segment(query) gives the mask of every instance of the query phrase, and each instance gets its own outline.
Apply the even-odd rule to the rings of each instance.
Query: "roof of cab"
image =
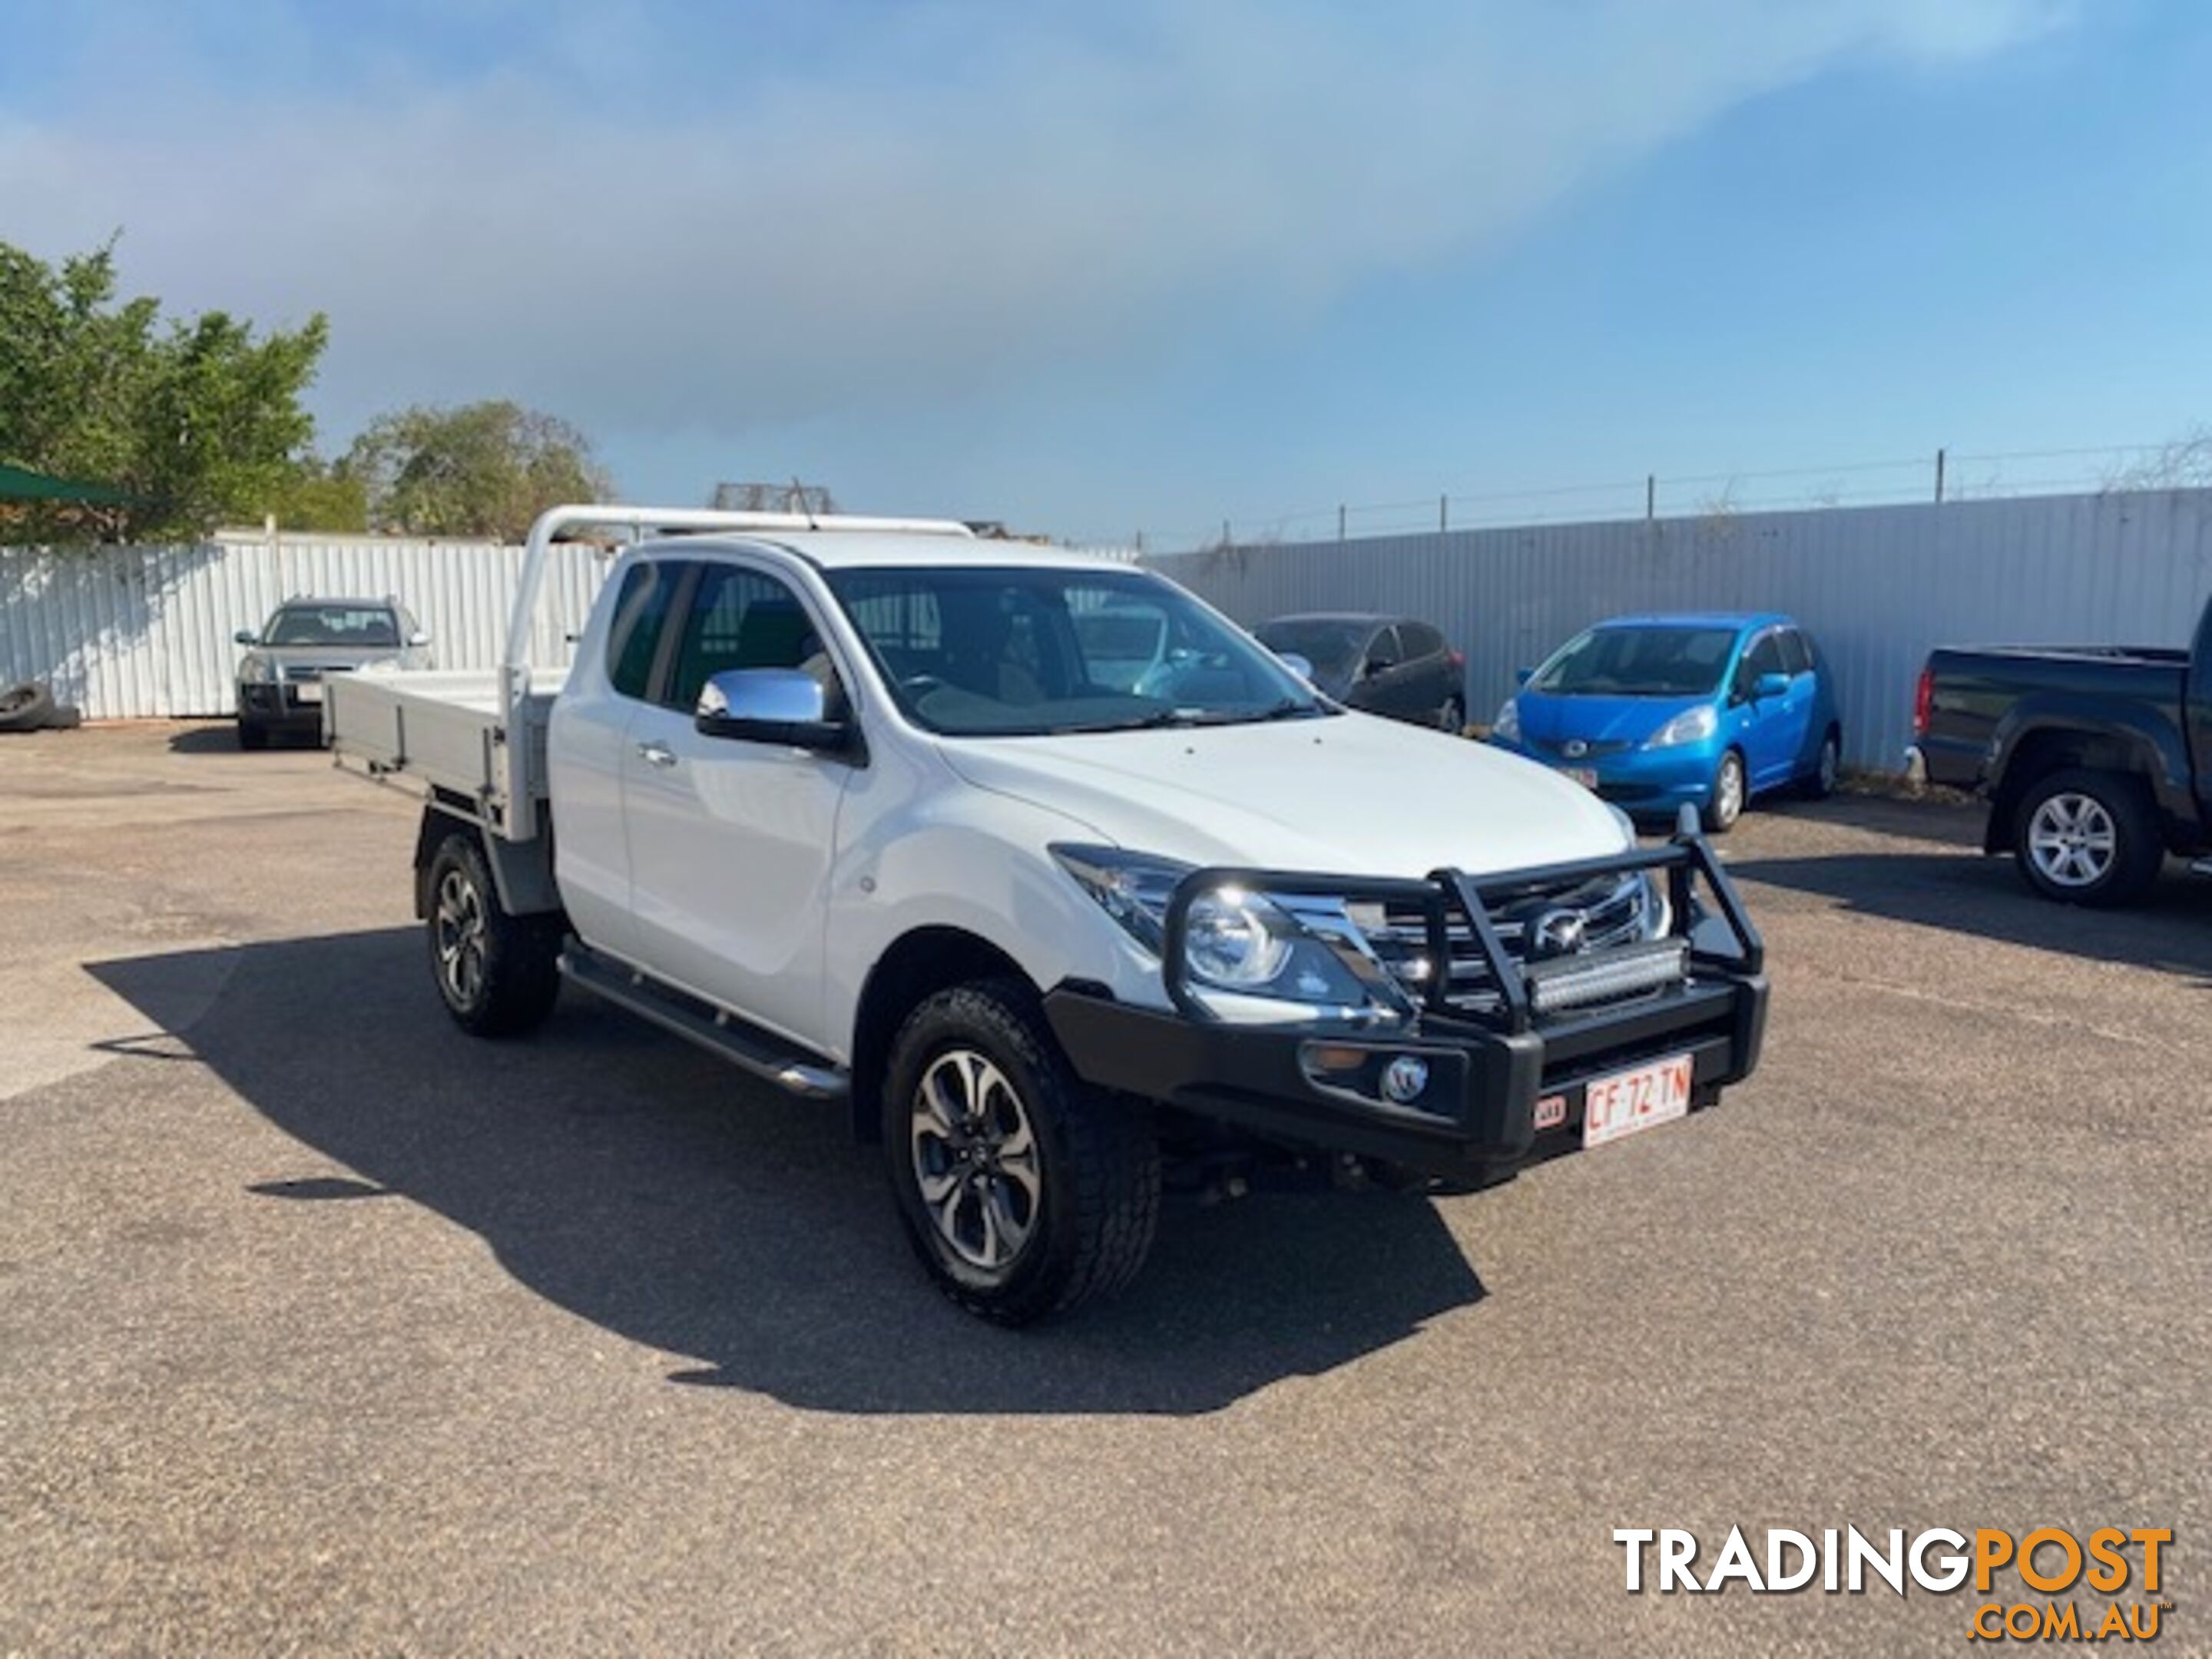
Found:
[[[911,532],[837,531],[806,532],[695,532],[652,538],[641,549],[663,554],[751,550],[765,548],[789,552],[825,570],[924,566],[971,568],[1027,568],[1109,570],[1134,568],[1126,561],[1060,547],[1010,539]]]

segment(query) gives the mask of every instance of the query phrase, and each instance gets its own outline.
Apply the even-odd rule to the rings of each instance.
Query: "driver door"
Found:
[[[833,1045],[823,1023],[823,957],[839,810],[853,769],[849,761],[779,745],[701,735],[693,723],[699,691],[711,674],[738,668],[821,668],[826,656],[823,633],[805,599],[777,574],[738,562],[702,561],[678,606],[683,619],[659,695],[629,721],[624,754],[623,802],[636,947],[641,965],[686,990],[818,1050]]]

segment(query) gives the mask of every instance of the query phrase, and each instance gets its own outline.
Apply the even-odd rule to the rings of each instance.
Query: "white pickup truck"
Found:
[[[1480,1185],[1556,1152],[1603,1144],[1709,1104],[1756,1063],[1766,1001],[1759,937],[1692,822],[1667,844],[1641,848],[1620,813],[1537,763],[1336,707],[1237,627],[1158,574],[1056,550],[973,538],[958,524],[589,507],[555,509],[533,527],[503,665],[496,673],[359,673],[331,683],[327,723],[340,763],[422,790],[416,891],[438,991],[459,1024],[486,1037],[526,1031],[549,1013],[565,977],[802,1097],[848,1108],[860,1135],[882,1142],[897,1204],[923,1263],[956,1302],[1002,1323],[1035,1320],[1126,1283],[1148,1253],[1165,1168],[1229,1186],[1266,1167]],[[580,524],[630,531],[564,672],[528,663],[533,611],[551,538]]]

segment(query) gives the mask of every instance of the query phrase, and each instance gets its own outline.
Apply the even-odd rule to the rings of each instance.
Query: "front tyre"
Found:
[[[1027,1324],[1121,1289],[1134,1277],[1147,1255],[1158,1218],[1159,1156],[1148,1112],[1139,1104],[1091,1091],[1073,1074],[1051,1037],[1033,992],[1014,981],[983,981],[942,991],[920,1003],[898,1030],[886,1068],[883,1098],[884,1141],[898,1211],[917,1254],[945,1295],[971,1313],[1007,1326]]]
[[[2068,769],[2037,781],[2023,796],[2014,820],[2014,852],[2022,877],[2037,894],[2062,902],[2095,907],[2119,906],[2138,899],[2155,883],[2164,856],[2154,805],[2142,780],[2130,775],[2089,769]]]
[[[1747,797],[1747,775],[1741,755],[1732,748],[1723,756],[1701,817],[1705,832],[1717,835],[1727,832],[1741,817]]]
[[[513,915],[504,909],[482,849],[472,830],[457,829],[440,843],[429,866],[427,934],[430,966],[441,998],[453,1020],[473,1036],[495,1038],[527,1032],[543,1022],[556,1000],[559,988],[558,957],[565,931],[558,915]]]

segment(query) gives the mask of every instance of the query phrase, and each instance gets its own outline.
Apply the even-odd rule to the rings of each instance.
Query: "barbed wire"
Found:
[[[2200,431],[2176,441],[1956,453],[1947,448],[1914,458],[1692,474],[1647,474],[1641,478],[1498,490],[1448,490],[1420,499],[1335,505],[1225,517],[1216,523],[1158,536],[1138,532],[1134,545],[1149,552],[1180,552],[1219,547],[1584,521],[1686,517],[1934,501],[1939,502],[2212,482],[2212,436]],[[2103,465],[2069,471],[2039,466],[2033,476],[2011,476],[2006,469],[2016,464],[2092,460]],[[1883,472],[1895,476],[1894,484],[1851,488]],[[1805,481],[1799,489],[1765,488],[1790,480]],[[2161,460],[2176,477],[2160,479]]]

